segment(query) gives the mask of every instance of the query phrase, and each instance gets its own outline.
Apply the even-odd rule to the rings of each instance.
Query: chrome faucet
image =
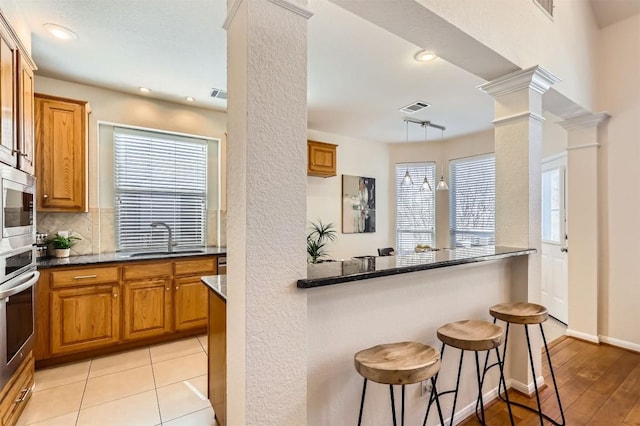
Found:
[[[172,232],[171,228],[167,223],[159,221],[155,221],[150,224],[151,228],[155,228],[158,226],[165,226],[168,232],[168,247],[167,251],[172,253],[173,249],[173,248],[176,244],[173,240]]]

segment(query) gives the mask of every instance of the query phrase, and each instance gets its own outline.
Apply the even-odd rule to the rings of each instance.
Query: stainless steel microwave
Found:
[[[2,192],[2,202],[1,206],[2,222],[2,245],[6,247],[0,247],[0,251],[4,251],[29,245],[34,243],[35,223],[35,178],[21,171],[4,165],[0,165],[0,172]]]

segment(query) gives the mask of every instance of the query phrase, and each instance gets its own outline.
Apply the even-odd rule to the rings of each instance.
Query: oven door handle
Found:
[[[37,270],[30,273],[30,277],[23,280],[18,284],[10,288],[0,292],[0,300],[1,300],[19,293],[24,290],[34,285],[38,281],[40,274]]]

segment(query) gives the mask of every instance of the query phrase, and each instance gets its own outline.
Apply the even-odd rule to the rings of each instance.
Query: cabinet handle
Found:
[[[170,289],[170,287],[166,287],[166,291],[169,291]]]
[[[115,297],[113,298],[115,298],[119,297],[118,296],[117,292],[116,294],[115,292],[113,296]]]
[[[177,286],[176,285],[175,290],[179,290],[179,287]]]
[[[97,275],[93,274],[95,275],[88,275],[76,276],[73,278],[74,280],[87,279],[97,278]]]
[[[18,403],[20,403],[24,401],[27,397],[31,391],[31,389],[30,387],[22,390],[20,396],[13,402]]]
[[[46,195],[45,193],[43,196],[44,199],[47,199],[48,197],[47,193]]]

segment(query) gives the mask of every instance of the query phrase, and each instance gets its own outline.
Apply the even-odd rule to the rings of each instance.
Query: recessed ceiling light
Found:
[[[150,93],[151,91],[151,89],[144,87],[139,87],[139,91],[143,93]]]
[[[77,39],[77,35],[71,30],[62,26],[55,24],[51,23],[47,23],[42,26],[50,33],[50,34],[59,39],[64,40],[73,40]]]
[[[193,98],[194,97],[188,96],[184,99],[188,102],[193,102],[196,100]]]
[[[414,57],[416,61],[425,62],[430,61],[436,58],[437,58],[437,56],[434,52],[423,50],[416,53]]]

